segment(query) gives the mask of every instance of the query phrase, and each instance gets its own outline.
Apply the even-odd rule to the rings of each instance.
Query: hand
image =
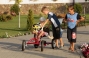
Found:
[[[77,20],[76,23],[76,25],[81,21]]]

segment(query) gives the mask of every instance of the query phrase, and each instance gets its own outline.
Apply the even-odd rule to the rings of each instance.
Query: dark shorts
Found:
[[[57,28],[53,28],[53,35],[54,39],[60,39],[60,28],[56,29]],[[59,29],[59,30],[58,31],[58,29]]]
[[[70,29],[68,26],[67,28],[67,38],[70,43],[72,42],[76,43],[76,32],[77,30],[75,26],[73,29]]]

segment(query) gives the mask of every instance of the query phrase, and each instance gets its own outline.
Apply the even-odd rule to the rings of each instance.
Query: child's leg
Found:
[[[72,51],[76,50],[75,49],[76,37],[76,27],[72,29]]]
[[[59,39],[60,43],[60,46],[63,46],[64,44],[62,38]]]
[[[60,40],[60,46],[63,46],[64,44],[62,38],[62,30],[60,33],[60,37],[59,42]]]
[[[51,37],[47,32],[44,32],[44,36],[45,34],[49,39],[53,39],[52,35]]]
[[[55,43],[56,47],[59,47],[58,43],[58,39],[55,39]]]
[[[41,31],[40,32],[39,36],[38,34],[38,39],[40,39],[40,38],[43,34],[45,32]]]
[[[73,41],[72,44],[72,49],[70,50],[74,51],[75,47],[75,43]]]
[[[72,43],[70,41],[70,45],[69,50],[72,50]]]

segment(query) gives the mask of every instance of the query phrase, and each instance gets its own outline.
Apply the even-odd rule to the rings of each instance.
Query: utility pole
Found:
[[[75,4],[75,0],[73,0],[73,7]]]

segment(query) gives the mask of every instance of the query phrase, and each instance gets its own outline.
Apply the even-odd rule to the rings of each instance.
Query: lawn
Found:
[[[5,36],[6,33],[9,33],[7,34],[13,36],[18,34],[19,33],[23,34],[28,32],[30,32],[26,30],[27,20],[27,15],[21,15],[21,28],[19,30],[18,25],[18,16],[12,18],[14,19],[6,22],[0,22],[0,37]],[[37,23],[39,20],[39,16],[38,15],[34,15],[34,23]],[[85,19],[86,23],[87,24],[89,25],[89,14],[86,14],[86,21]],[[63,24],[63,26],[64,26],[64,25]]]
[[[14,19],[6,22],[0,22],[0,37],[5,36],[6,33],[9,33],[7,34],[13,36],[18,34],[19,33],[23,33],[21,34],[25,33],[30,32],[26,30],[27,20],[27,15],[21,15],[21,28],[19,30],[18,25],[18,16],[12,18]],[[35,15],[34,19],[34,23],[36,23],[37,22],[39,17]]]

